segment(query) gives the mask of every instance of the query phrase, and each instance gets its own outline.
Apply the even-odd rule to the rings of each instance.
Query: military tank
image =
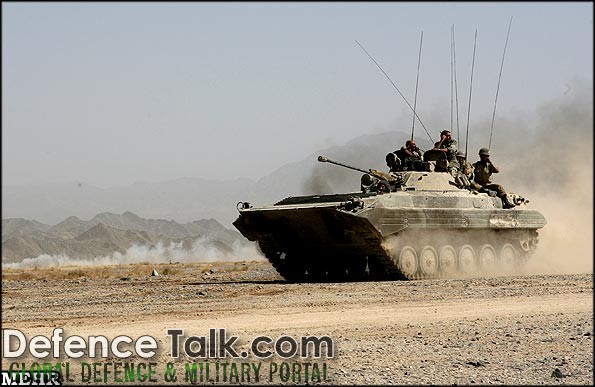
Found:
[[[517,207],[504,210],[501,199],[486,193],[461,188],[460,179],[444,169],[445,163],[440,158],[443,152],[434,153],[434,159],[430,150],[424,157],[425,169],[387,174],[376,170],[363,170],[319,156],[318,160],[363,172],[359,192],[288,197],[272,205],[256,207],[247,202],[238,203],[239,218],[232,223],[248,240],[257,242],[261,251],[281,275],[289,282],[306,282],[454,278],[507,274],[513,273],[530,258],[538,243],[538,230],[546,225],[546,220],[540,212],[522,207],[529,201],[517,195],[511,195]]]

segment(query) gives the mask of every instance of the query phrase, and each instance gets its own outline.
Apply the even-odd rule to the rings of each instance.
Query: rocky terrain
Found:
[[[196,360],[185,355],[172,360],[166,328],[183,328],[187,335],[207,335],[210,328],[222,328],[239,337],[238,348],[247,351],[251,339],[262,334],[277,338],[283,335],[328,335],[334,340],[336,351],[333,359],[291,359],[290,362],[319,362],[327,365],[326,378],[308,384],[420,384],[593,385],[593,274],[571,275],[542,275],[452,280],[303,284],[286,284],[267,262],[228,262],[224,263],[103,266],[90,268],[5,269],[2,274],[2,328],[17,328],[30,337],[37,334],[50,336],[54,327],[63,327],[67,334],[115,336],[125,334],[135,338],[149,333],[164,347],[151,361],[157,362],[157,384],[191,384],[183,379],[184,363]],[[164,372],[166,362],[173,362],[180,375],[176,383],[164,383]],[[266,366],[283,360],[275,356],[265,360],[249,357],[243,361]],[[267,373],[258,384],[293,384],[292,378],[285,382],[277,377],[269,380]],[[72,371],[77,369],[75,359],[61,359],[70,362]],[[72,383],[81,383],[81,375],[74,374]],[[2,366],[5,370],[11,362],[3,357]],[[23,357],[18,360],[30,364],[31,358]],[[230,384],[211,380],[205,384]],[[151,277],[154,268],[159,275]]]
[[[141,246],[148,249],[156,247],[160,242],[162,246],[176,246],[179,251],[189,251],[196,247],[196,241],[200,240],[202,249],[210,249],[219,252],[221,256],[229,255],[237,246],[251,246],[237,231],[227,229],[214,219],[205,219],[181,224],[172,220],[158,219],[145,219],[130,212],[121,214],[101,213],[86,221],[72,216],[54,225],[48,225],[37,221],[18,218],[2,219],[2,263],[18,263],[27,258],[35,258],[43,255],[69,257],[76,261],[99,257],[111,257],[116,253],[123,255],[133,246]]]

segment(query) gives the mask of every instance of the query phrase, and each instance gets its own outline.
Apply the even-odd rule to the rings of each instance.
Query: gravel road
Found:
[[[281,359],[277,354],[263,361],[248,354],[247,358],[227,362],[262,364],[262,372],[257,383],[256,372],[242,384],[304,384],[305,378],[311,384],[593,384],[593,275],[544,275],[448,280],[306,284],[286,284],[266,262],[204,264],[136,265],[75,269],[4,270],[2,286],[2,328],[21,330],[29,339],[36,334],[51,337],[54,327],[64,328],[64,336],[127,335],[135,339],[143,335],[152,335],[159,343],[159,351],[150,361],[158,362],[157,384],[190,384],[184,377],[185,363],[205,361],[182,354],[178,359],[171,358],[169,328],[183,329],[186,336],[209,336],[209,328],[225,328],[228,336],[238,336],[237,350],[249,352],[253,338],[264,335],[272,337],[330,336],[334,344],[334,357]],[[79,360],[62,357],[59,361],[71,363],[71,379],[77,384],[83,382]],[[305,362],[326,367],[320,380],[304,373]],[[172,362],[178,373],[178,380],[166,383],[164,372],[166,362]],[[270,375],[273,363],[294,367],[284,381],[283,374]],[[202,383],[213,384],[243,383],[238,376],[233,380],[230,367],[226,381],[210,379]],[[16,360],[28,367],[34,361],[42,363],[29,355]],[[2,369],[6,370],[14,360],[2,357]],[[106,384],[117,384],[109,374]],[[153,267],[162,274],[150,276]],[[221,359],[208,359],[212,366]],[[116,362],[113,356],[101,362]],[[142,361],[137,356],[125,361]]]

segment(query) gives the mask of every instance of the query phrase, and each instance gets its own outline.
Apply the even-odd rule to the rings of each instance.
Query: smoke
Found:
[[[357,138],[342,147],[332,148],[324,152],[324,156],[330,159],[362,170],[377,169],[383,171],[388,171],[385,161],[386,154],[400,148],[408,138],[408,134],[404,132],[390,132],[378,134],[368,135]],[[360,179],[363,173],[328,163],[318,163],[309,176],[303,183],[302,188],[304,194],[328,194],[342,192],[355,192],[360,190]]]
[[[335,192],[340,192],[337,190],[341,189],[337,186],[337,181],[341,181],[337,175],[338,174],[329,174],[328,171],[329,170],[325,171],[321,168],[314,168],[310,176],[305,182],[303,186],[303,191],[309,194],[329,194]],[[345,176],[345,171],[341,173]]]
[[[189,249],[184,248],[183,242],[164,244],[160,242],[153,246],[140,245],[134,244],[123,254],[116,252],[110,255],[83,259],[78,259],[63,255],[50,255],[44,254],[34,258],[26,258],[22,262],[3,264],[2,266],[8,268],[60,267],[67,266],[92,266],[115,265],[138,263],[198,263],[220,261],[241,261],[262,260],[263,257],[254,244],[246,244],[236,241],[230,247],[224,248],[213,246],[208,238],[204,237],[194,241]]]

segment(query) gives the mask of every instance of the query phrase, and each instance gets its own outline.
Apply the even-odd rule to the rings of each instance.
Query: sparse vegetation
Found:
[[[168,266],[164,268],[160,274],[165,275],[172,275],[179,274],[179,270],[175,268],[173,268],[169,266]]]
[[[249,267],[247,263],[243,262],[234,262],[234,264],[232,270],[233,271],[247,271]]]
[[[220,262],[198,263],[173,263],[151,264],[147,262],[136,264],[93,266],[86,267],[82,266],[74,266],[54,267],[50,268],[44,267],[22,268],[18,269],[12,268],[3,268],[2,273],[2,281],[48,280],[54,280],[107,279],[112,278],[117,279],[125,277],[132,278],[145,278],[151,276],[153,268],[156,269],[159,275],[169,276],[195,272],[200,276],[206,273],[212,274],[217,273],[236,272],[240,271],[244,272],[249,270],[259,263],[256,261],[248,261],[244,262]]]

